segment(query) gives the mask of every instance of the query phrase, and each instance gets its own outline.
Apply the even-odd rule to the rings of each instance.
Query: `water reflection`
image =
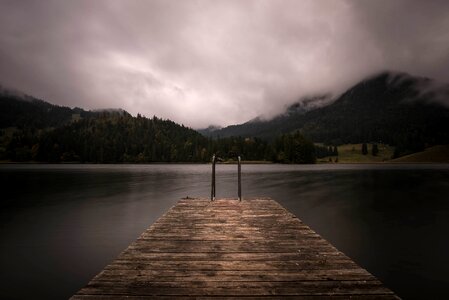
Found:
[[[0,181],[2,185],[0,232],[2,237],[0,278],[1,282],[0,298],[67,298],[75,292],[117,255],[143,231],[180,198],[187,196],[208,196],[210,192],[210,165],[1,165],[0,170]],[[342,251],[380,278],[403,298],[435,297],[441,294],[449,279],[444,272],[449,266],[447,232],[449,228],[449,165],[321,165],[301,166],[279,165],[243,165],[243,196],[271,196],[303,220]],[[220,165],[217,169],[217,197],[237,197],[237,181],[236,166]]]

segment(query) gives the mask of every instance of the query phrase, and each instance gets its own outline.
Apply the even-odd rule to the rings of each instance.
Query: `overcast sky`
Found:
[[[0,83],[53,103],[72,107],[76,106],[88,109],[109,108],[123,108],[131,113],[168,118],[194,128],[205,127],[211,124],[226,125],[244,122],[259,115],[271,116],[304,96],[325,93],[336,95],[365,77],[384,70],[396,70],[449,82],[449,1],[356,0],[352,1],[336,0],[321,1],[253,0],[218,1],[214,0],[108,1],[6,1],[0,0]]]

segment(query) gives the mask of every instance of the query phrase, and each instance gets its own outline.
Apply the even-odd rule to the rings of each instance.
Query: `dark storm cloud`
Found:
[[[274,1],[188,1],[0,1],[0,83],[59,104],[92,108],[121,107],[134,114],[139,112],[148,116],[157,115],[195,127],[217,124],[223,125],[246,121],[258,115],[270,116],[281,111],[284,106],[308,95],[327,93],[337,94],[364,77],[383,70],[391,69],[448,81],[449,69],[449,1]]]

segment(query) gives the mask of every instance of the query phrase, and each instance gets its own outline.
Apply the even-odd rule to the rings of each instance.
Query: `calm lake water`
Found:
[[[151,224],[182,197],[208,196],[210,192],[210,165],[0,165],[1,200],[0,225],[1,242],[0,299],[25,299],[30,298],[61,299],[68,298],[84,285],[133,241]],[[243,196],[270,196],[279,202],[346,254],[379,278],[404,299],[438,299],[447,294],[449,261],[449,165],[379,165],[243,165]],[[236,166],[221,165],[217,167],[217,197],[235,197],[237,193]]]

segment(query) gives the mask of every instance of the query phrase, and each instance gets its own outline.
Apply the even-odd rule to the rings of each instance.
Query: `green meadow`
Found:
[[[366,155],[362,154],[362,144],[345,144],[337,147],[338,151],[338,160],[336,156],[330,156],[318,159],[317,160],[318,163],[335,163],[336,161],[339,163],[377,163],[381,162],[390,161],[393,155],[394,151],[394,147],[384,144],[377,144],[379,152],[375,155],[372,154],[372,144],[367,144],[368,148],[368,152]]]

